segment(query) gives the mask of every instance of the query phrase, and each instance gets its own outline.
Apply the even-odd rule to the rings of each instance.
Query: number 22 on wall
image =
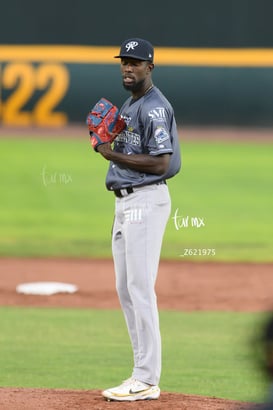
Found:
[[[63,112],[54,111],[55,107],[61,102],[67,91],[69,84],[69,74],[67,68],[61,64],[41,64],[37,66],[27,63],[17,63],[8,63],[0,72],[2,87],[2,95],[4,90],[12,90],[11,94],[7,97],[5,101],[0,101],[0,118],[3,125],[24,126],[29,126],[33,125],[40,126],[51,126],[56,127],[66,125],[68,121],[67,115]],[[34,104],[32,111],[25,110],[24,107],[34,95],[38,91],[40,96]]]

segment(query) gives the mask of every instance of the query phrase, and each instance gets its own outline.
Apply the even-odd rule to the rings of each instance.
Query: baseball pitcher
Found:
[[[161,372],[161,340],[155,284],[158,270],[162,241],[165,229],[171,210],[171,202],[167,184],[167,180],[177,174],[181,167],[181,158],[176,123],[172,106],[158,88],[153,85],[152,78],[154,50],[150,42],[139,38],[133,38],[124,41],[116,58],[120,58],[123,87],[132,94],[122,106],[120,111],[107,100],[102,98],[88,115],[87,122],[93,148],[109,161],[109,168],[106,179],[106,188],[115,195],[115,216],[112,234],[112,249],[116,280],[116,287],[128,330],[133,351],[134,366],[130,377],[117,386],[103,391],[104,398],[111,401],[128,401],[158,399],[160,395],[159,383]]]

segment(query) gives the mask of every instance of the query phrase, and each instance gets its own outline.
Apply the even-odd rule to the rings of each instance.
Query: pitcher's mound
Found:
[[[245,403],[221,399],[162,392],[159,400],[124,403],[120,402],[108,402],[103,399],[99,390],[88,391],[51,389],[38,389],[0,388],[0,406],[1,410],[85,410],[89,409],[96,410],[151,410],[245,410],[249,408],[249,404]]]

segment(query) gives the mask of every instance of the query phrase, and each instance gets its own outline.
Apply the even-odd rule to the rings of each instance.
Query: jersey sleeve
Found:
[[[171,131],[172,113],[163,106],[158,106],[153,108],[147,112],[145,117],[144,124],[145,145],[147,150],[149,154],[155,156],[167,153],[173,153],[171,137]]]

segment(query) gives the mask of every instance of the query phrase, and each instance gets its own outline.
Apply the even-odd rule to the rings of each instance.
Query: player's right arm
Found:
[[[162,175],[166,173],[168,169],[169,165],[170,158],[170,154],[155,155],[143,154],[135,154],[129,155],[118,152],[112,150],[110,142],[99,146],[98,151],[104,158],[113,162],[118,163],[129,168],[142,172],[149,173],[157,175]]]

